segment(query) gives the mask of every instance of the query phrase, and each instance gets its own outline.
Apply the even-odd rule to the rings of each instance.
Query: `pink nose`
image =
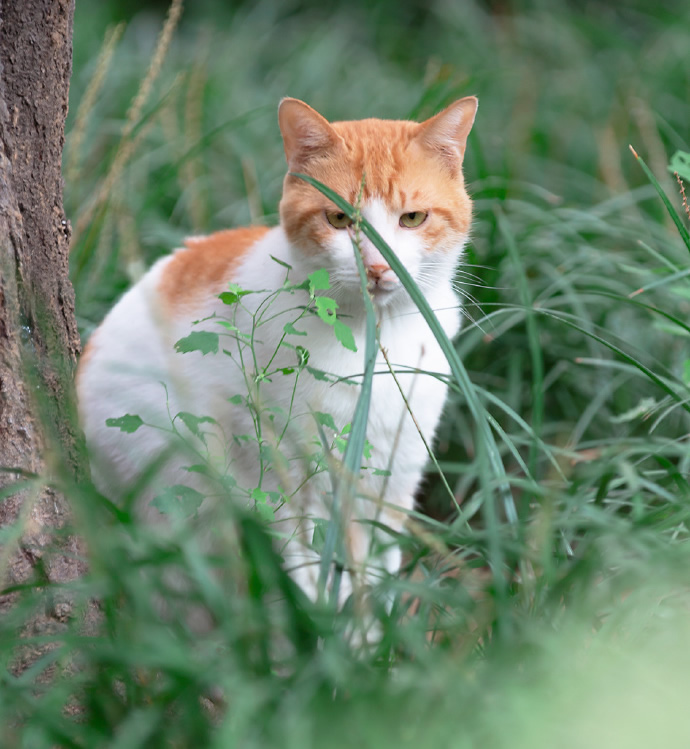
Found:
[[[383,264],[375,264],[377,265],[372,265],[367,268],[367,272],[368,278],[378,284],[385,272],[390,270],[390,266]]]

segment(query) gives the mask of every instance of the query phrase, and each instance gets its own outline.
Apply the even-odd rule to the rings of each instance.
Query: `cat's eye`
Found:
[[[428,215],[426,212],[420,211],[413,211],[402,214],[400,218],[400,226],[407,228],[415,228],[421,225],[426,219]]]
[[[334,228],[339,229],[343,229],[348,227],[352,224],[352,220],[343,212],[327,212],[326,217],[328,221]]]

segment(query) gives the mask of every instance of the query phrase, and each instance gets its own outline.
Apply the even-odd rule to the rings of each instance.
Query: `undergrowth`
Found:
[[[167,536],[135,521],[135,514],[62,475],[53,480],[72,502],[74,531],[83,539],[89,572],[69,586],[48,584],[37,566],[36,579],[14,591],[17,604],[0,620],[2,746],[32,747],[281,746],[645,746],[678,743],[690,735],[682,699],[687,664],[690,358],[687,186],[689,174],[687,54],[690,20],[686,4],[650,10],[636,2],[621,10],[591,3],[586,12],[562,3],[498,10],[481,3],[434,3],[416,15],[415,32],[390,30],[386,4],[358,4],[328,12],[301,3],[261,3],[177,18],[177,2],[162,35],[157,13],[146,10],[104,35],[108,5],[76,8],[72,116],[65,153],[66,207],[74,228],[72,274],[84,341],[122,291],[186,235],[254,222],[274,224],[284,166],[275,110],[282,95],[302,97],[331,119],[371,116],[424,118],[462,94],[479,94],[480,107],[464,166],[475,205],[474,237],[457,279],[468,319],[452,350],[451,394],[427,479],[404,538],[405,564],[399,577],[382,580],[379,598],[393,603],[372,607],[382,635],[378,643],[358,644],[348,636],[361,620],[357,607],[309,601],[286,573],[266,527],[273,498],[258,494],[232,506],[217,527],[226,544],[209,555],[200,545],[192,523],[179,522]],[[33,632],[27,624],[36,612],[65,601],[71,614],[56,632]],[[23,673],[12,671],[23,643],[43,647],[44,655]],[[174,429],[203,431],[205,423],[175,414]],[[188,622],[191,605],[213,624],[200,633]],[[365,406],[354,415],[343,449],[366,420]],[[241,301],[240,289],[227,289],[229,308]]]

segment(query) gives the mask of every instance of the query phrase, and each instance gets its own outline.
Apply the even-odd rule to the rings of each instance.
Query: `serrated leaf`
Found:
[[[179,418],[191,432],[205,442],[205,434],[199,429],[199,425],[203,423],[209,423],[216,424],[217,422],[213,418],[206,416],[199,417],[187,412],[179,412],[175,418]]]
[[[157,509],[163,514],[178,519],[186,519],[195,515],[204,499],[204,495],[191,487],[179,484],[168,488],[152,500],[150,504]]]
[[[313,297],[316,290],[326,290],[330,288],[329,273],[324,269],[320,269],[308,275],[309,289],[310,296]]]
[[[296,329],[293,324],[289,322],[285,324],[283,330],[286,334],[302,336],[306,336],[308,334],[304,331],[301,331]]]
[[[245,400],[245,398],[241,395],[237,394],[229,398],[228,397],[228,402],[234,405],[240,405],[244,404]]]
[[[122,432],[129,433],[135,433],[144,423],[142,419],[137,415],[127,414],[123,416],[115,418],[107,418],[105,424],[109,427],[119,428]]]
[[[239,297],[247,295],[253,293],[252,291],[246,290],[241,287],[237,284],[232,282],[228,284],[228,290]]]
[[[337,340],[347,349],[356,352],[357,348],[351,328],[340,320],[336,319],[334,322],[334,330]]]
[[[690,153],[681,151],[677,151],[670,160],[669,170],[672,172],[677,172],[680,177],[684,180],[690,182]]]
[[[330,382],[333,380],[327,373],[322,370],[313,367],[307,366],[306,369],[317,381]]]
[[[270,492],[264,491],[258,488],[254,488],[251,493],[251,498],[255,503],[255,509],[261,518],[269,523],[275,520],[275,509],[269,502],[269,500],[276,502],[280,500],[280,494],[276,492]]]
[[[329,428],[336,432],[338,431],[333,418],[331,414],[315,411],[313,415],[317,422],[321,425]]]
[[[219,344],[219,334],[208,331],[194,331],[189,335],[179,340],[175,344],[175,350],[180,353],[188,353],[198,351],[203,355],[210,353],[217,353]]]
[[[329,325],[334,325],[336,320],[336,310],[338,306],[337,302],[333,299],[329,297],[315,297],[315,306],[318,317]]]

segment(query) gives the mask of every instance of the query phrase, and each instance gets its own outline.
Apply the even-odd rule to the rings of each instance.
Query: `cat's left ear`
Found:
[[[427,147],[439,153],[453,167],[461,165],[465,153],[467,138],[473,125],[478,105],[478,99],[472,95],[458,100],[436,115],[421,124],[419,133],[416,137]]]

